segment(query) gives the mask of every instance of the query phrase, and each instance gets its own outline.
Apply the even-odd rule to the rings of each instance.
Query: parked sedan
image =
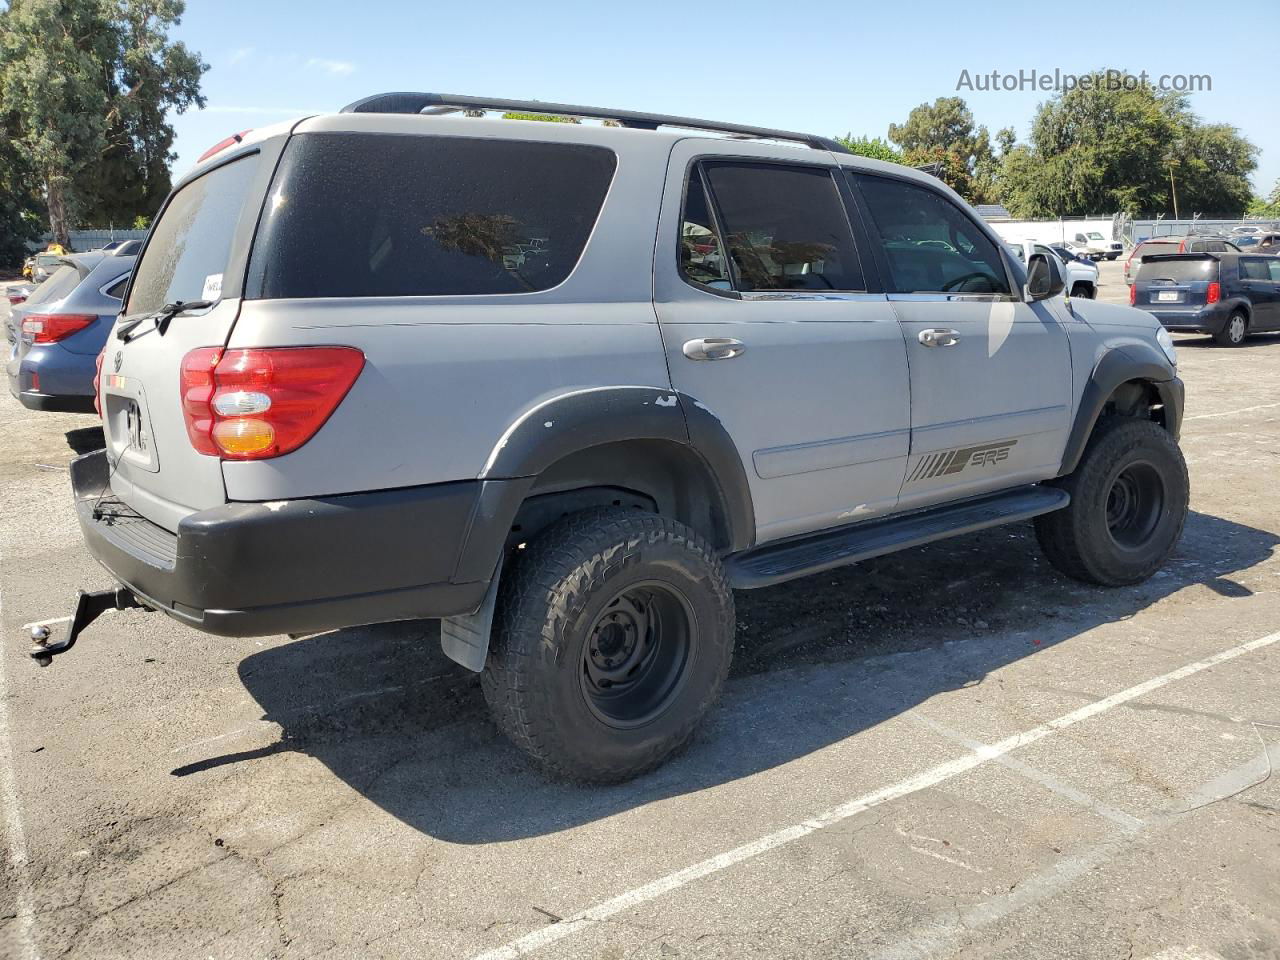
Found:
[[[1147,257],[1143,262],[1130,289],[1130,304],[1153,314],[1167,330],[1209,333],[1222,345],[1239,346],[1250,333],[1280,330],[1280,257],[1232,253],[1160,254]]]
[[[94,412],[96,362],[116,317],[136,257],[97,253],[62,256],[60,266],[25,301],[12,308],[7,332],[11,351],[6,368],[11,393],[30,409],[71,412]]]

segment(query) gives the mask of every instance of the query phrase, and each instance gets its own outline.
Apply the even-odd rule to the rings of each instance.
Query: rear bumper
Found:
[[[1196,310],[1164,310],[1143,306],[1139,306],[1156,318],[1167,330],[1175,332],[1196,332],[1214,334],[1221,333],[1231,312],[1214,306]]]
[[[468,481],[372,493],[261,503],[231,503],[187,516],[174,534],[147,520],[110,495],[106,451],[97,451],[72,461],[72,482],[82,534],[95,559],[146,603],[201,631],[233,637],[312,632],[393,620],[445,617],[473,612],[481,603],[508,532],[490,519],[495,504],[523,494],[524,481]]]
[[[95,413],[94,400],[93,396],[61,396],[28,392],[17,393],[17,397],[24,407],[32,410],[50,412]]]

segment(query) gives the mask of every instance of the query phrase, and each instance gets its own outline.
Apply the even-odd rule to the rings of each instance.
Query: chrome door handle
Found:
[[[745,352],[745,346],[740,340],[729,338],[705,338],[687,341],[683,344],[682,351],[685,356],[692,360],[716,360],[729,359],[739,356]]]
[[[931,328],[920,331],[918,335],[918,341],[926,347],[953,346],[959,342],[959,332],[953,329],[937,328]]]

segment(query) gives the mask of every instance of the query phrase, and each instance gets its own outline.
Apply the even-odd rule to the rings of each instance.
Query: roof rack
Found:
[[[687,117],[548,102],[515,100],[435,93],[393,92],[373,95],[354,102],[342,108],[342,113],[364,113],[441,114],[470,111],[528,112],[599,119],[614,120],[626,128],[655,130],[662,125],[718,132],[740,137],[760,138],[798,142],[817,149],[843,153],[851,152],[839,142],[829,138],[803,133],[737,124],[716,122]]]

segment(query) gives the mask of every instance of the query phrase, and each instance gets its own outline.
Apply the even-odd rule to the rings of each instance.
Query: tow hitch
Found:
[[[67,651],[75,644],[81,632],[106,611],[145,607],[130,590],[124,587],[88,593],[80,591],[73,616],[27,624],[34,645],[30,651],[30,656],[42,667],[50,666],[53,656]],[[54,628],[61,628],[65,625],[65,635],[54,639]]]

